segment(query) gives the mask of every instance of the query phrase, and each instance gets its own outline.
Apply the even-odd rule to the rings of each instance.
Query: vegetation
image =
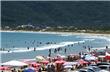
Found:
[[[54,2],[46,1],[1,1],[1,19],[2,29],[6,29],[17,30],[33,30],[56,31],[84,31],[85,29],[85,32],[95,31],[98,32],[98,31],[109,32],[110,30],[110,2],[108,1],[58,1]],[[19,26],[23,25],[27,25],[29,23],[35,27],[33,28],[27,28],[29,27],[21,28],[16,28]],[[9,26],[8,28],[6,27]],[[49,27],[51,28],[46,28]]]

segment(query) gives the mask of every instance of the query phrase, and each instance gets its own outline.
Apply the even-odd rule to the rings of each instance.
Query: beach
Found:
[[[106,34],[94,33],[84,33],[72,32],[58,32],[46,31],[48,32],[44,31],[46,32],[38,31],[29,31],[17,30],[9,31],[11,30],[0,30],[0,32],[15,32],[28,33],[41,33],[52,34],[56,34],[69,35],[88,35],[92,36],[90,35],[95,36],[103,36],[110,37],[110,34]]]
[[[75,59],[80,57],[78,56],[80,55],[84,55],[85,53],[89,55],[93,50],[93,53],[96,49],[98,51],[102,50],[105,51],[107,47],[109,50],[110,46],[110,35],[108,34],[100,34],[82,33],[75,33],[69,32],[71,33],[65,32],[42,32],[24,31],[1,31],[1,41],[2,39],[0,55],[1,59],[1,63],[4,63],[8,61],[15,60],[22,61],[26,61],[30,60],[31,61],[35,60],[36,63],[36,57],[39,56],[43,56],[46,60],[50,61],[48,59],[49,57],[53,59],[58,57],[66,57],[66,61],[74,62],[74,61],[76,62],[80,59]],[[81,69],[79,67],[75,67],[78,69],[72,70],[69,71],[73,72],[79,72],[77,71]],[[54,60],[53,63],[57,64]],[[76,58],[73,57],[76,56]],[[43,64],[41,63],[40,63],[41,65]],[[55,67],[57,67],[56,64]],[[69,59],[67,58],[70,57]],[[50,64],[52,63],[47,63]],[[71,57],[72,55],[72,59]],[[30,61],[29,63],[31,63]],[[81,68],[83,68],[82,66]],[[65,70],[64,68],[63,70]]]

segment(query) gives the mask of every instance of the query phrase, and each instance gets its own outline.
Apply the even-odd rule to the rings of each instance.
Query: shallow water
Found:
[[[31,58],[35,58],[35,56],[40,55],[42,55],[47,56],[48,54],[48,49],[52,49],[52,55],[60,54],[63,55],[71,54],[78,53],[82,51],[87,51],[84,48],[84,46],[93,48],[99,48],[103,47],[108,46],[110,45],[110,37],[98,36],[79,35],[75,35],[59,34],[55,34],[37,33],[39,32],[33,33],[29,33],[13,32],[1,32],[1,48],[4,48],[4,51],[0,51],[1,55],[2,62],[8,61],[14,59],[18,59]],[[54,51],[54,48],[58,48],[61,47],[62,49],[62,50],[55,54],[53,51]],[[66,54],[64,53],[64,49],[62,48],[66,48],[67,49],[67,53]],[[47,44],[49,45],[45,44],[48,42],[52,42],[54,44]],[[27,47],[31,48],[28,51]],[[37,50],[35,51],[34,52],[34,47]],[[72,46],[67,46],[69,45],[74,45]],[[41,41],[41,45],[40,43]]]

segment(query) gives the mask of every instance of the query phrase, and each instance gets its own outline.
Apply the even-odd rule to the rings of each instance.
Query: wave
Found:
[[[108,36],[79,36],[76,38],[86,38],[83,40],[92,40],[99,39],[103,39],[109,42],[110,42],[110,37]]]
[[[84,39],[84,41],[94,41],[96,39]]]
[[[17,49],[19,50],[12,50],[4,51],[0,51],[0,53],[11,53],[24,52],[28,52],[33,50],[31,49],[29,50],[25,48],[26,49],[22,48]]]
[[[105,50],[107,48],[105,47],[98,47],[96,48],[92,48],[92,50],[97,50],[95,49],[100,50]],[[109,46],[108,49],[110,49]]]
[[[62,42],[58,44],[53,44],[45,46],[37,47],[36,49],[37,51],[40,50],[55,49],[55,48],[64,47],[69,45],[73,45],[77,43],[84,43],[86,41],[76,41],[74,42]],[[10,51],[0,51],[0,53],[13,53],[26,52],[34,51],[34,48],[30,48],[29,50],[26,48],[14,48],[14,50]]]
[[[69,35],[65,34],[61,34],[58,36],[72,36],[68,34]]]

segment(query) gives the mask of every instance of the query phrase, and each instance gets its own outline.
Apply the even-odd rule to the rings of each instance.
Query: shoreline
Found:
[[[44,31],[46,32],[40,31],[29,31],[17,30],[12,30],[14,31],[8,30],[0,30],[0,32],[14,32],[27,33],[36,33],[49,34],[55,34],[66,35],[64,36],[69,35],[85,35],[92,36],[90,35],[95,36],[103,36],[110,37],[110,34],[106,34],[98,33],[86,33],[74,32],[59,32],[55,31],[57,32],[53,31],[55,32],[51,31]]]
[[[22,34],[21,33],[25,34],[26,33],[32,34],[30,33],[35,34],[42,34],[40,35],[44,34],[42,35],[49,34],[53,34],[54,37],[54,34],[60,36],[69,36],[65,38],[68,38],[75,35],[77,36],[77,34],[80,38],[80,36],[84,37],[85,40],[86,38],[89,39],[89,38],[93,40],[95,38],[103,38],[109,41],[109,45],[110,43],[110,35],[108,34],[100,34],[86,33],[82,33],[68,32],[51,32],[47,31],[49,32],[35,31],[26,31],[18,30],[20,31],[13,30],[15,31],[5,30],[0,30],[0,32],[4,32],[12,34],[11,33],[13,34],[14,33]],[[39,55],[46,55],[47,57],[48,53],[47,55],[43,52],[47,52],[49,50],[45,51],[40,51],[42,50],[38,51],[40,50],[36,48],[37,53],[36,51],[35,53],[33,48],[29,50],[25,49],[24,50],[22,49],[15,49],[14,51],[10,51],[10,52],[7,51],[3,52],[5,51],[1,52],[0,50],[1,53],[5,58],[2,59],[6,61],[14,58],[6,58],[6,57],[15,55],[16,56],[18,57],[14,57],[17,59],[28,58],[34,57],[33,56],[38,54]],[[74,49],[76,50],[72,49],[74,50],[69,52],[71,53],[66,53],[68,54],[72,53],[70,54],[74,53],[72,54],[78,54],[76,52],[80,51],[78,52],[82,51],[80,49],[78,50]],[[95,49],[99,50],[103,50],[106,48],[102,47],[100,48],[96,48],[92,47],[94,48],[90,50],[95,50]],[[52,47],[48,46],[50,47],[47,46],[46,48],[48,48],[48,49]],[[27,53],[28,55],[30,52],[30,56],[28,57]],[[63,54],[62,51],[61,54]],[[108,46],[109,47],[110,49],[110,46]],[[56,46],[58,46],[57,44]],[[60,55],[60,52],[59,53]],[[21,55],[18,55],[19,54]],[[23,57],[20,57],[21,56]]]

